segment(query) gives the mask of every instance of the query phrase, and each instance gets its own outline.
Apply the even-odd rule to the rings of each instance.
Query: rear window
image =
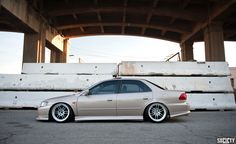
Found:
[[[144,80],[159,88],[163,90],[166,90],[164,88],[150,81],[146,80]]]
[[[135,93],[144,92],[148,92],[152,90],[146,85],[142,82],[141,81],[133,80],[122,80],[122,83],[120,93]]]

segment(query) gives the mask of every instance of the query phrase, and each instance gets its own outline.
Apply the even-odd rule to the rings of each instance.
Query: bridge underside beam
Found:
[[[0,6],[1,10],[0,13],[6,15],[8,15],[8,17],[1,18],[1,21],[7,22],[12,27],[7,27],[7,31],[17,32],[21,32],[25,33],[24,47],[23,58],[23,62],[44,62],[45,54],[45,45],[46,41],[50,44],[48,48],[51,49],[57,49],[57,50],[62,52],[63,54],[64,44],[64,38],[55,28],[51,27],[48,23],[40,13],[35,11],[33,8],[31,8],[26,0],[1,0]]]
[[[235,20],[236,0],[212,1],[214,0],[198,1],[185,0],[181,1],[161,1],[157,0],[145,1],[122,0],[120,1],[112,0],[108,2],[97,0],[91,1],[75,0],[65,0],[61,1],[55,0],[36,0],[32,1],[28,0],[0,0],[0,30],[5,30],[25,33],[24,55],[23,62],[44,62],[44,52],[45,46],[51,50],[51,62],[65,62],[66,60],[68,47],[65,39],[79,36],[102,35],[129,35],[149,37],[162,39],[180,43],[183,61],[193,60],[193,48],[192,43],[205,40],[206,54],[206,61],[225,61],[224,50],[224,40],[235,40]],[[223,23],[221,25],[214,24],[217,22]]]
[[[236,0],[224,0],[226,1],[221,1],[211,9],[210,10],[208,14],[208,18],[203,22],[200,22],[196,23],[192,30],[192,32],[186,34],[181,37],[181,43],[184,43],[186,41],[198,39],[196,37],[200,32],[202,36],[202,33],[207,26],[211,23],[215,21],[219,21],[223,22],[226,20],[224,19],[227,15],[228,17],[235,8]]]
[[[192,32],[182,36],[181,45],[181,53],[182,51],[184,57],[182,58],[186,58],[185,55],[185,51],[183,52],[182,44],[183,45],[185,45],[187,41],[197,41],[197,37],[201,36],[205,43],[205,57],[206,61],[225,61],[224,42],[224,34],[223,25],[225,20],[223,18],[231,13],[232,9],[234,9],[234,6],[236,2],[236,0],[229,0],[227,1],[222,1],[216,5],[209,11],[208,18],[204,23],[200,22],[196,24],[192,31]],[[191,58],[192,56],[192,51],[188,54]]]

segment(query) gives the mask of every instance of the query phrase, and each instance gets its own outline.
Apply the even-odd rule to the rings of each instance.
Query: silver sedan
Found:
[[[189,106],[186,102],[187,97],[186,93],[178,91],[170,91],[163,88],[146,80],[134,79],[113,79],[111,80],[103,81],[81,92],[81,93],[65,96],[48,99],[43,101],[38,109],[38,115],[37,120],[52,120],[58,122],[65,122],[77,120],[77,121],[88,120],[148,120],[154,122],[161,122],[168,118],[184,115],[188,115],[190,112]]]

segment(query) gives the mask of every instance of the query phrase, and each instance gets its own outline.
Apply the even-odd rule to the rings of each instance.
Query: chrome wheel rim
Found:
[[[154,103],[156,104],[153,104],[149,107],[148,112],[149,118],[155,122],[159,122],[163,121],[166,117],[167,113],[167,111],[164,105],[158,103]]]
[[[68,116],[69,118],[70,112],[69,108],[66,104],[60,103],[58,104],[57,104],[53,107],[52,111],[52,115],[53,119],[57,121],[58,122],[62,122],[66,120],[67,120]]]

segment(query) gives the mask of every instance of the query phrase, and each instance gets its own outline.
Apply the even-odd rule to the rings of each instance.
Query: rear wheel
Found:
[[[73,118],[73,112],[72,110],[67,104],[63,103],[60,103],[56,104],[52,107],[51,112],[51,118],[55,121],[60,123],[65,122],[71,121]]]
[[[145,112],[145,114],[146,118],[147,118],[153,122],[157,122],[157,123],[161,122],[165,120],[168,114],[168,110],[167,109],[163,104],[159,103],[154,103],[150,105],[149,105]]]

